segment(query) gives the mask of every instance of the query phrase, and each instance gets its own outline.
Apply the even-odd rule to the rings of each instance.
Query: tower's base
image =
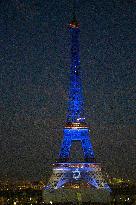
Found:
[[[110,196],[110,189],[107,183],[106,184],[102,175],[100,164],[96,163],[55,163],[53,169],[53,173],[49,181],[49,182],[43,191],[43,198],[45,203],[55,202],[55,203],[76,202],[80,202],[101,203],[105,203],[109,202]]]

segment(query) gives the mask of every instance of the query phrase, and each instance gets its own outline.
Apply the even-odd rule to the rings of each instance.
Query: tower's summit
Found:
[[[73,18],[70,22],[69,27],[72,28],[79,28],[79,22],[78,22],[75,14],[74,13]]]
[[[76,9],[77,5],[76,0],[73,0],[73,17],[69,24],[69,27],[74,29],[75,27],[75,29],[78,28],[79,28],[79,22],[77,21],[76,14]]]

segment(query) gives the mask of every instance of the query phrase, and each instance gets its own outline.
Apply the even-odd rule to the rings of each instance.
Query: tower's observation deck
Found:
[[[65,128],[66,130],[66,128],[69,129],[81,129],[88,128],[87,124],[84,122],[74,122],[70,123],[66,123]]]

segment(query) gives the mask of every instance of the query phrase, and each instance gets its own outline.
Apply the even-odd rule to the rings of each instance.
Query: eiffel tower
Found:
[[[94,197],[98,199],[98,193],[103,197],[103,192],[110,193],[110,188],[104,179],[101,169],[101,164],[96,162],[95,158],[94,153],[90,139],[90,135],[89,128],[85,120],[84,115],[84,104],[82,87],[81,76],[80,64],[79,47],[79,35],[80,31],[79,24],[77,20],[75,14],[72,20],[69,25],[69,29],[71,37],[71,54],[70,77],[69,96],[68,105],[68,109],[65,126],[63,131],[64,135],[59,155],[59,161],[53,164],[53,172],[46,187],[44,188],[43,195],[45,202],[54,201],[59,200],[55,198],[59,198],[60,202],[64,202],[67,198],[67,201],[75,200],[75,198],[83,200],[83,198],[88,198],[88,200],[95,201]],[[70,152],[71,146],[73,141],[78,142],[76,141],[81,141],[82,148],[84,155],[84,162],[70,162]],[[80,190],[84,190],[85,196],[80,192]],[[70,189],[73,192],[69,192]],[[90,196],[93,197],[90,200]]]

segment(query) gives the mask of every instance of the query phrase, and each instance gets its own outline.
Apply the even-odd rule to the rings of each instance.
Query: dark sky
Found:
[[[0,125],[1,129],[0,140],[0,176],[5,177],[21,179],[37,179],[47,176],[50,165],[57,158],[63,134],[63,127],[65,120],[67,105],[67,94],[69,78],[68,79],[70,60],[70,36],[67,27],[72,15],[72,0],[28,0],[0,0],[0,97]],[[115,177],[136,178],[136,109],[135,105],[136,93],[136,0],[79,0],[77,15],[80,23],[81,31],[80,35],[81,61],[85,100],[85,108],[86,118],[91,130],[92,141],[97,161],[102,163],[109,175]]]

